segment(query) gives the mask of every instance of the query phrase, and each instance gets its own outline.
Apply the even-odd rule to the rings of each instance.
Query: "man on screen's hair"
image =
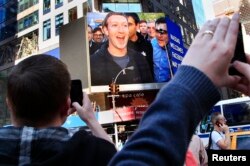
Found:
[[[92,55],[90,60],[91,64],[91,81],[92,85],[107,85],[111,83],[115,79],[119,72],[128,67],[134,70],[126,70],[125,73],[121,74],[117,80],[118,84],[143,83],[148,83],[153,81],[148,63],[144,56],[137,52],[133,50],[127,48],[127,44],[129,36],[128,21],[125,15],[121,13],[112,12],[112,13],[107,14],[103,22],[103,28],[104,34],[108,37],[108,41],[99,49],[99,51]]]
[[[0,127],[0,161],[2,165],[107,165],[109,161],[116,152],[115,148],[108,136],[95,118],[91,103],[86,93],[83,100],[83,107],[76,102],[73,103],[73,108],[69,110],[71,101],[70,98],[70,76],[65,64],[53,57],[48,55],[35,55],[24,60],[14,67],[8,77],[7,90],[7,103],[11,117],[12,126],[4,127]],[[77,132],[73,132],[61,126],[65,121],[69,113],[74,110],[78,111],[80,119],[84,120],[92,132],[93,136],[83,130]]]

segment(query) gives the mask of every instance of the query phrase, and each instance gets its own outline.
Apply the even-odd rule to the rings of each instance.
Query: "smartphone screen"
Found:
[[[82,100],[83,102],[83,98],[82,85],[81,80],[71,80],[71,89],[70,94],[71,102],[71,106],[72,108],[72,103],[74,102],[78,102],[81,106],[83,105]]]
[[[246,58],[244,50],[244,45],[243,41],[242,28],[240,23],[239,28],[239,30],[237,40],[236,46],[234,54],[234,56],[231,62],[234,62],[236,60],[243,62],[246,62]],[[232,75],[242,75],[242,74],[238,72],[235,68],[231,67],[229,69],[229,74]]]

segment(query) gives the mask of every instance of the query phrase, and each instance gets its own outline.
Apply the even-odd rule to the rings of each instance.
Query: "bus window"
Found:
[[[211,114],[217,112],[221,112],[221,110],[220,106],[214,106],[208,114],[208,115],[203,118],[200,124],[200,133],[212,132],[211,131],[213,130],[213,126],[211,120]]]
[[[244,102],[228,104],[223,105],[223,113],[227,121],[227,123],[229,126],[238,125],[249,124],[250,122],[250,101],[246,101],[248,102]]]
[[[241,135],[237,136],[237,148],[235,149],[248,149],[249,151],[250,147],[250,135],[249,134],[247,135]]]

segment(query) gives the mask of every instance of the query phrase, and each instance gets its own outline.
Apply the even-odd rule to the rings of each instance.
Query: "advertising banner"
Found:
[[[168,18],[166,16],[166,23],[168,28],[169,44],[169,51],[171,58],[172,66],[172,70],[174,74],[176,72],[178,67],[181,63],[185,55],[187,50],[186,49],[184,46],[183,42],[182,37],[181,31],[179,26]]]

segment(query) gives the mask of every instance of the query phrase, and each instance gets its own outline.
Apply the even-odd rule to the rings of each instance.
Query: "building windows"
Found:
[[[19,13],[37,4],[38,4],[39,0],[20,0],[18,3],[18,13]]]
[[[55,8],[58,8],[62,6],[63,4],[63,0],[55,0]]]
[[[77,7],[75,7],[69,10],[69,22],[70,22],[77,19]]]
[[[49,20],[47,20],[43,22],[43,39],[44,41],[50,39],[51,37],[51,21]]]
[[[18,21],[18,30],[19,32],[28,28],[36,24],[38,24],[38,11],[35,12],[23,18]]]
[[[112,0],[103,0],[102,7],[103,11],[106,12],[114,11],[115,12],[142,12],[142,10],[140,0],[116,0],[115,2]]]
[[[59,33],[60,28],[63,24],[63,13],[58,15],[55,17],[55,32],[56,36],[60,34]]]
[[[49,12],[50,12],[51,5],[50,0],[44,0],[43,5],[43,14],[45,14]]]

